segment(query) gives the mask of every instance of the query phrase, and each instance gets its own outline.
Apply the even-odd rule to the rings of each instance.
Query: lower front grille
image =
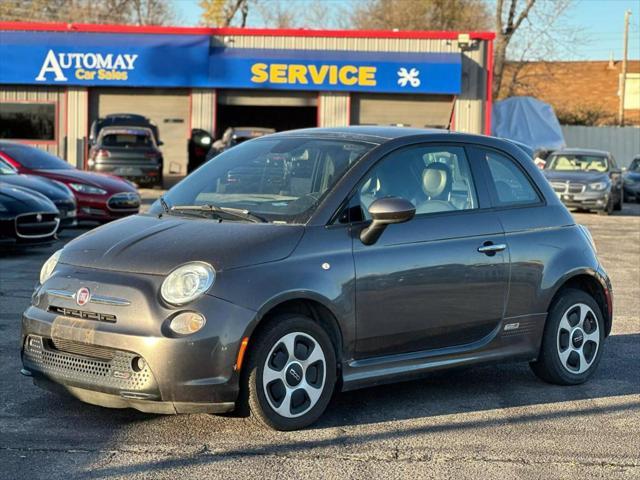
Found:
[[[15,226],[16,234],[21,238],[43,238],[51,236],[57,232],[60,219],[57,213],[30,213],[26,214],[18,215],[15,220]]]
[[[57,381],[96,390],[138,391],[152,393],[158,393],[157,384],[146,362],[137,354],[105,347],[84,345],[82,348],[77,342],[65,342],[61,343],[61,339],[53,340],[35,335],[29,335],[25,341],[23,357],[23,361],[26,368],[39,372]],[[105,350],[110,350],[112,358],[108,359],[89,356],[88,353],[95,355],[100,348],[100,353],[106,355]],[[57,345],[67,348],[76,349],[73,353],[57,349]],[[91,349],[85,351],[85,355],[79,354],[79,348]]]
[[[115,351],[111,348],[83,343],[65,339],[57,338],[55,336],[50,340],[54,349],[63,352],[76,354],[89,357],[107,361],[113,360],[115,356]]]

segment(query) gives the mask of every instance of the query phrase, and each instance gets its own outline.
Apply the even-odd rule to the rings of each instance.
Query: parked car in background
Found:
[[[630,164],[623,176],[624,191],[625,201],[635,200],[640,203],[640,155],[636,155]]]
[[[13,142],[0,140],[0,156],[16,169],[20,174],[30,174],[55,180],[64,184],[72,190],[75,196],[77,205],[77,217],[80,222],[86,220],[104,222],[138,213],[140,206],[140,197],[135,187],[130,183],[120,178],[110,175],[96,173],[79,170],[56,156],[37,148],[31,146]]]
[[[92,146],[89,153],[88,167],[90,171],[112,174],[134,182],[141,186],[162,186],[163,178],[163,156],[156,143],[153,133],[149,128],[143,127],[108,126],[101,129],[95,142]]]
[[[569,386],[584,383],[597,369],[613,320],[611,284],[597,257],[589,231],[576,223],[527,153],[511,142],[479,135],[387,127],[351,127],[283,132],[252,140],[221,153],[167,192],[146,212],[92,231],[68,243],[44,263],[31,303],[22,316],[22,372],[41,386],[60,390],[92,404],[161,413],[248,411],[258,424],[281,430],[301,429],[319,418],[337,389],[348,390],[411,379],[439,369],[510,360],[528,361],[537,376],[550,383]]]
[[[59,228],[60,218],[58,210],[54,203],[45,196],[35,191],[3,182],[4,175],[0,179],[0,248],[15,245],[22,245],[47,243],[56,239],[56,234]]]
[[[63,183],[43,177],[32,175],[18,174],[16,170],[5,160],[0,158],[0,182],[32,190],[44,195],[56,205],[60,215],[60,225],[59,230],[66,227],[70,227],[77,224],[77,209],[75,197],[72,191]]]
[[[225,131],[221,139],[214,141],[210,133],[200,129],[193,129],[188,148],[189,156],[188,171],[189,173],[198,168],[201,164],[228,149],[245,141],[267,135],[275,132],[273,128],[255,127],[229,127]]]
[[[622,172],[609,152],[596,150],[580,149],[565,149],[551,153],[547,158],[543,172],[558,196],[567,207],[595,211],[606,215],[610,214],[615,210],[621,210],[623,201]]]

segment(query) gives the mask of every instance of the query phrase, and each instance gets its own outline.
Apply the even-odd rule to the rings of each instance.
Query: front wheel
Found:
[[[585,382],[594,372],[601,358],[604,335],[604,326],[603,317],[598,305],[590,295],[581,290],[567,289],[562,294],[554,303],[549,312],[545,328],[540,355],[537,361],[530,364],[533,371],[538,377],[547,382],[562,385],[575,385]]]
[[[253,347],[250,353],[246,386],[250,416],[260,424],[278,430],[294,430],[303,428],[315,422],[325,410],[332,396],[336,380],[336,356],[334,346],[325,330],[317,323],[305,316],[296,315],[274,318],[267,329],[262,330],[253,341]]]

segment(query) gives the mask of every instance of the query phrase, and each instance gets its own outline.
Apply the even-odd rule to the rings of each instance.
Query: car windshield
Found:
[[[4,160],[0,159],[0,175],[16,175],[17,173],[14,168],[4,161]]]
[[[571,154],[560,153],[558,154],[553,154],[548,160],[545,168],[549,170],[564,171],[579,171],[604,172],[608,171],[608,161],[606,157],[599,155]]]
[[[0,151],[11,157],[24,167],[37,170],[51,170],[74,169],[71,165],[59,158],[47,152],[31,146],[15,144],[9,145],[0,145]]]
[[[172,214],[194,214],[195,210],[188,210],[189,206],[213,206],[228,209],[241,210],[267,221],[282,223],[305,223],[315,208],[329,190],[354,163],[375,146],[374,144],[353,141],[296,137],[266,137],[246,142],[215,157],[170,190],[164,197],[166,204]],[[208,208],[207,212],[214,213],[221,211]],[[160,208],[156,205],[152,211]]]
[[[639,172],[640,174],[640,158],[635,158],[631,163],[628,169],[630,171],[635,172]]]
[[[127,148],[150,147],[154,145],[152,137],[150,133],[135,131],[118,131],[116,132],[105,132],[102,134],[98,143],[102,146],[107,147],[123,147]]]

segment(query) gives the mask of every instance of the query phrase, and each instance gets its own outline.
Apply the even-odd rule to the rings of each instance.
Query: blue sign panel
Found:
[[[0,33],[0,84],[22,84],[149,87],[191,87],[378,92],[385,93],[458,94],[461,89],[461,59],[458,53],[400,53],[344,51],[248,49],[242,48],[210,48],[210,37],[205,35],[108,34],[72,32],[4,32]]]
[[[458,94],[461,90],[461,59],[459,54],[447,53],[402,53],[342,51],[294,50],[275,50],[232,48],[228,49],[211,49],[210,84],[224,88],[247,88],[297,90],[360,91],[398,93]]]
[[[151,35],[145,34],[129,35],[88,33],[38,32],[12,32],[2,31],[0,35],[0,83],[13,84],[84,85],[169,87],[208,86],[208,54],[210,37],[203,35]]]

